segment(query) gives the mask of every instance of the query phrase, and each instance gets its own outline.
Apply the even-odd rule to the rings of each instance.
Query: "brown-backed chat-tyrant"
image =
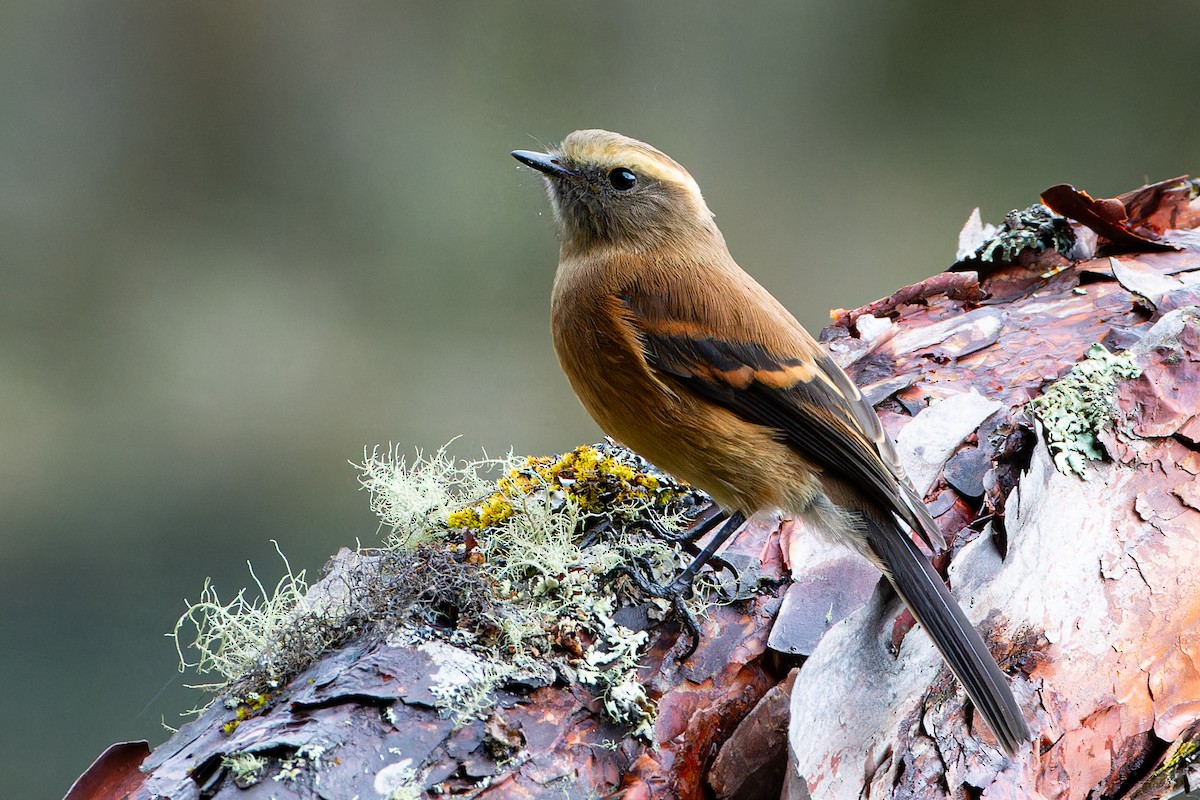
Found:
[[[933,549],[945,546],[941,534],[903,472],[878,417],[846,375],[787,310],[733,260],[694,179],[681,165],[650,145],[603,129],[573,132],[549,154],[515,150],[514,157],[543,175],[559,224],[562,250],[553,289],[552,334],[558,358],[581,402],[605,432],[665,470],[705,490],[737,520],[761,508],[779,508],[800,517],[866,556],[880,568],[929,635],[1006,752],[1013,755],[1030,733],[1005,679],[981,638],[906,530],[911,529]]]

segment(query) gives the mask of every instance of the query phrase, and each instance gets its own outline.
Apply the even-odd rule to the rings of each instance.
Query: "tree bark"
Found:
[[[899,653],[892,658],[879,622],[891,613],[879,602],[869,603],[828,633],[799,672],[792,694],[788,797],[1158,797],[1186,774],[1192,741],[1200,718],[1200,510],[1200,330],[1196,303],[1200,266],[1193,188],[1165,199],[1162,184],[1126,196],[1120,205],[1142,214],[1123,226],[1156,237],[1156,252],[1079,260],[1051,276],[1011,266],[984,276],[982,304],[946,300],[922,309],[900,309],[896,323],[870,343],[841,332],[829,340],[852,351],[857,375],[904,375],[906,384],[883,414],[896,428],[913,476],[941,471],[927,498],[953,545],[948,581],[990,643],[1034,731],[1034,741],[1012,761],[1003,757],[924,635],[891,630]],[[1079,361],[1094,341],[1131,352],[1141,376],[1119,383],[1110,404],[1112,424],[1098,433],[1110,461],[1088,461],[1082,475],[1059,472],[1043,437],[1019,437],[1027,402]],[[968,406],[971,392],[986,396],[995,410],[983,406],[954,435],[961,443],[922,460],[918,451],[936,445],[932,437],[965,420],[946,405]],[[987,519],[979,533],[963,522]]]
[[[1179,178],[1103,202],[1060,186],[1046,198],[1072,216],[1077,252],[1016,249],[1010,263],[970,262],[975,271],[944,273],[855,312],[836,312],[822,342],[855,378],[899,444],[905,465],[952,547],[935,561],[1006,671],[1035,739],[1011,762],[1003,756],[926,638],[862,561],[771,515],[755,517],[735,539],[726,557],[734,563],[759,563],[766,578],[790,575],[792,584],[709,612],[697,652],[685,659],[678,625],[653,627],[639,675],[658,705],[654,746],[611,724],[588,689],[553,678],[510,682],[484,717],[460,727],[436,713],[430,691],[448,656],[443,648],[399,638],[354,641],[322,658],[281,689],[267,707],[225,732],[231,712],[218,702],[139,763],[130,745],[97,762],[70,796],[89,799],[88,787],[121,785],[134,798],[421,797],[432,791],[472,797],[596,797],[622,791],[627,798],[878,797],[1153,797],[1184,781],[1200,710],[1200,385],[1200,234],[1194,183]],[[1060,472],[1025,405],[1081,360],[1095,341],[1133,354],[1142,374],[1118,384],[1111,406],[1114,424],[1099,434],[1108,461],[1087,461],[1082,476]],[[262,756],[265,772],[240,789],[225,758],[242,752]],[[352,568],[354,555],[344,551],[333,570]]]

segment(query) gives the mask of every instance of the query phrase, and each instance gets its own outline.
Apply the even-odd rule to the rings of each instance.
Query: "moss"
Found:
[[[1047,387],[1042,396],[1031,401],[1029,407],[1042,424],[1057,468],[1060,472],[1082,475],[1086,461],[1103,459],[1104,452],[1096,434],[1112,424],[1114,395],[1119,380],[1137,377],[1141,371],[1130,354],[1113,355],[1102,344],[1093,344],[1087,352],[1087,358],[1078,364],[1065,376]]]

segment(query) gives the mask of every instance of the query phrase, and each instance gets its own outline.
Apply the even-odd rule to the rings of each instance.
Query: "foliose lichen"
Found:
[[[1130,353],[1114,354],[1098,343],[1092,345],[1087,352],[1087,357],[1062,378],[1048,386],[1041,396],[1031,401],[1028,406],[1041,423],[1057,469],[1064,474],[1071,473],[1082,476],[1087,461],[1104,459],[1105,454],[1097,434],[1112,424],[1114,415],[1113,402],[1119,380],[1140,376],[1140,369]]]
[[[1004,222],[999,227],[989,231],[990,235],[974,252],[960,254],[960,259],[1004,264],[1015,263],[1024,250],[1039,252],[1054,250],[1064,254],[1071,249],[1075,238],[1068,220],[1039,203],[1022,210],[1013,210],[1006,214]]]

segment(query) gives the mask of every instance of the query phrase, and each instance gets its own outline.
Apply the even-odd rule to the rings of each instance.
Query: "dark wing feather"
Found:
[[[946,541],[919,493],[913,487],[904,471],[894,447],[874,409],[865,401],[857,388],[843,370],[826,357],[819,366],[835,383],[842,394],[851,399],[849,405],[860,428],[873,442],[879,455],[897,479],[904,496],[905,505],[912,513],[911,517],[901,514],[902,518],[922,537],[926,544],[936,551],[945,550]]]
[[[909,538],[867,519],[865,533],[868,547],[888,569],[890,580],[905,603],[929,635],[1008,755],[1013,756],[1031,736],[1021,710],[1008,686],[1007,681],[979,633],[972,625],[937,573]]]
[[[648,362],[668,383],[673,381],[737,414],[745,420],[778,430],[782,440],[815,466],[853,484],[865,498],[895,513],[930,543],[942,541],[941,535],[900,469],[877,416],[842,371],[814,345],[806,356],[773,354],[762,343],[730,340],[709,335],[700,325],[659,321],[638,313],[633,303],[624,297]],[[980,636],[912,540],[894,526],[883,526],[868,517],[864,522],[864,541],[915,616],[921,622],[1010,757],[1029,739],[1029,731],[1004,677]]]
[[[703,334],[700,330],[679,330],[679,326],[656,325],[654,320],[642,315],[628,298],[622,298],[638,331],[648,363],[660,373],[736,413],[745,420],[779,430],[781,439],[813,465],[855,485],[865,497],[897,514],[933,547],[943,544],[939,530],[911,506],[911,497],[924,513],[925,508],[881,456],[876,440],[884,434],[873,409],[867,406],[844,373],[822,352],[806,358],[771,353],[760,343],[729,340]],[[815,358],[815,370],[807,368]]]

